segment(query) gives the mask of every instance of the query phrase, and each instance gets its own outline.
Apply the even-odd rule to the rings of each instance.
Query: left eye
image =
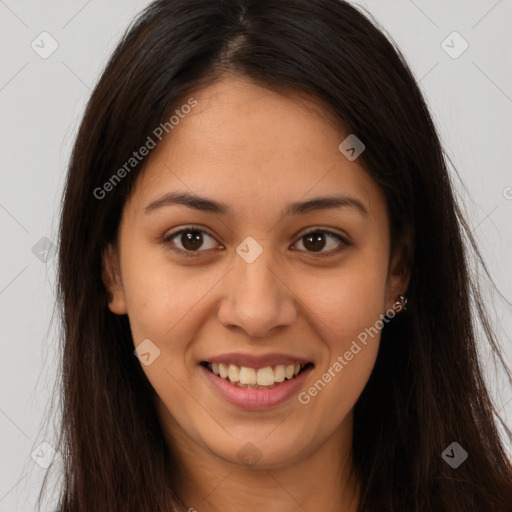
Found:
[[[317,229],[301,236],[297,244],[300,243],[306,248],[307,252],[321,253],[321,256],[327,256],[341,251],[345,247],[349,245],[349,244],[345,238],[338,234],[327,230]],[[329,238],[335,241],[330,244],[328,242]],[[326,248],[328,249],[326,251],[322,250]],[[327,246],[331,245],[331,247]]]
[[[202,229],[191,226],[172,233],[164,238],[162,241],[165,245],[169,245],[172,249],[187,256],[195,256],[195,253],[214,248],[218,245],[214,238]],[[301,236],[294,245],[301,243],[304,248],[305,252],[320,253],[324,256],[339,252],[345,247],[350,245],[345,238],[338,234],[325,229],[316,229]],[[218,248],[223,248],[220,244]]]

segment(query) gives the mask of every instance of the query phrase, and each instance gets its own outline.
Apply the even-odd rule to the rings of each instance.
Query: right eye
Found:
[[[204,230],[197,226],[187,226],[171,233],[167,235],[162,239],[162,243],[167,247],[174,251],[187,256],[197,256],[197,253],[204,252],[215,247],[215,239]],[[206,240],[208,247],[201,249],[205,242],[205,237],[211,240]]]

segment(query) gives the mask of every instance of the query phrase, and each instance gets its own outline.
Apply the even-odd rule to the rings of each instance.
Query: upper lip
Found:
[[[234,364],[240,367],[245,367],[257,369],[267,367],[273,367],[277,365],[306,364],[312,361],[287,354],[276,353],[257,356],[241,353],[228,353],[216,356],[213,356],[203,360],[204,362],[215,363]]]

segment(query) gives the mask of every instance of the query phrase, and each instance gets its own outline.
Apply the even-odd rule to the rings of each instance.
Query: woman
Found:
[[[60,512],[205,510],[412,511],[512,511],[512,469],[498,435],[494,410],[478,362],[471,300],[478,298],[466,266],[465,231],[453,196],[442,149],[428,109],[401,54],[372,23],[350,4],[336,0],[219,0],[159,0],[144,11],[116,49],[91,97],[75,144],[68,175],[61,221],[60,282],[64,328],[63,379],[64,415],[60,449],[65,461],[65,481],[59,505]],[[497,349],[492,332],[486,328],[491,345]]]

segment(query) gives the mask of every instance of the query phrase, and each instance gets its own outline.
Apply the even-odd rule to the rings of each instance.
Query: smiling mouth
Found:
[[[238,387],[250,389],[271,389],[288,380],[292,380],[304,371],[314,366],[313,363],[268,366],[263,368],[258,369],[226,363],[213,363],[206,361],[202,361],[201,365],[217,376]]]

